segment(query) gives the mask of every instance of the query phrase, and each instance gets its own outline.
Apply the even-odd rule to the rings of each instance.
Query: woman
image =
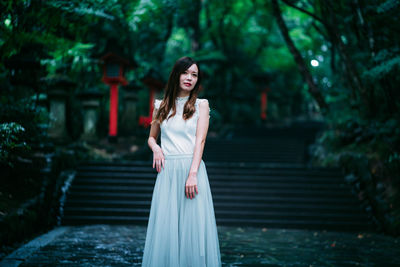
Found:
[[[199,65],[189,57],[184,57],[177,60],[170,74],[163,100],[155,100],[152,123],[148,140],[148,144],[153,152],[153,166],[158,172],[152,199],[143,257],[142,266],[152,266],[157,267],[166,266],[177,267],[200,266],[221,266],[219,242],[211,193],[206,169],[202,157],[209,124],[209,105],[207,99],[197,99],[201,81]],[[161,131],[161,148],[157,143],[157,138]]]

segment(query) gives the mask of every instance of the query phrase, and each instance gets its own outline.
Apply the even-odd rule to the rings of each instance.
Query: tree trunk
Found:
[[[329,108],[323,97],[320,90],[313,80],[312,76],[305,63],[299,51],[295,46],[292,40],[289,35],[288,29],[282,17],[282,14],[277,0],[272,0],[273,13],[276,19],[281,33],[289,49],[292,54],[301,74],[305,80],[309,88],[310,93],[314,98],[318,104],[323,114],[324,113],[328,112]]]
[[[192,1],[192,5],[194,6],[195,10],[192,15],[194,16],[193,20],[191,20],[191,24],[190,27],[191,27],[193,31],[191,35],[191,48],[192,52],[196,52],[197,51],[201,48],[200,45],[201,45],[199,40],[200,38],[200,34],[199,15],[201,11],[202,5],[202,4],[200,0],[195,0],[197,1]]]
[[[362,83],[360,76],[349,55],[346,46],[343,42],[337,26],[339,22],[337,21],[335,13],[333,9],[332,3],[321,1],[321,10],[324,14],[323,13],[323,17],[332,19],[329,24],[326,20],[324,24],[327,29],[328,33],[332,36],[332,42],[334,42],[338,50],[346,68],[346,74],[348,78],[349,84],[359,92],[362,103],[364,104],[367,109],[370,106],[368,94],[366,87]]]

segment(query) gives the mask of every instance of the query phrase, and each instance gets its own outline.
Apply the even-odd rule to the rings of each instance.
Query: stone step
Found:
[[[217,225],[238,226],[251,226],[256,227],[279,228],[287,228],[308,229],[312,230],[316,229],[323,230],[335,230],[340,229],[340,231],[350,231],[371,230],[373,226],[367,223],[350,222],[332,221],[292,220],[272,219],[253,219],[249,218],[245,219],[220,218],[216,218]],[[65,225],[99,224],[129,224],[148,225],[148,216],[74,216],[70,216],[65,218],[62,224]]]
[[[339,212],[347,212],[358,213],[362,212],[359,207],[352,205],[346,205],[338,203],[333,203],[309,202],[311,201],[305,202],[283,203],[280,201],[271,201],[267,203],[252,203],[240,202],[233,204],[226,202],[214,202],[214,208],[216,211],[221,210],[235,210],[239,208],[244,209],[251,209],[259,211],[263,210],[278,211],[285,209],[296,212],[300,210],[306,210],[322,212],[331,212],[335,211]],[[151,201],[149,200],[138,201],[120,200],[86,200],[72,199],[68,202],[66,207],[94,207],[117,208],[146,208],[150,209]]]
[[[209,170],[207,169],[208,176],[219,178],[220,177],[231,177],[231,176],[239,178],[242,177],[276,177],[291,178],[293,177],[297,179],[305,178],[309,179],[310,178],[326,180],[334,179],[336,181],[344,179],[340,175],[336,174],[326,175],[325,177],[324,173],[316,172],[300,172],[296,173],[292,172],[268,171],[262,170],[256,170],[242,171],[228,170],[224,172],[220,171]],[[76,177],[90,177],[107,176],[114,177],[118,176],[123,177],[136,177],[134,178],[147,177],[145,178],[151,177],[155,178],[158,173],[154,170],[146,172],[124,172],[102,171],[93,171],[87,172],[83,171],[78,173]]]
[[[291,205],[285,205],[279,204],[273,205],[269,204],[256,207],[250,206],[248,202],[247,205],[235,205],[235,207],[232,206],[218,205],[222,203],[215,203],[215,213],[219,216],[233,216],[244,213],[249,215],[252,218],[261,214],[275,215],[279,214],[286,215],[295,216],[303,214],[316,217],[328,214],[329,216],[338,217],[345,217],[358,219],[362,220],[366,220],[365,214],[359,208],[338,206],[334,207],[310,205],[309,206]],[[76,212],[83,212],[85,215],[85,211],[91,212],[99,211],[103,211],[108,214],[115,212],[127,212],[129,216],[131,211],[150,212],[150,204],[130,205],[119,205],[121,206],[111,205],[108,206],[104,204],[101,205],[97,204],[82,206],[83,202],[78,202],[81,206],[77,205],[69,205],[65,207],[65,214],[76,214]],[[244,208],[241,210],[237,208]]]
[[[289,143],[285,145],[272,143],[266,144],[255,144],[251,143],[245,144],[216,144],[212,145],[206,143],[207,153],[211,153],[216,152],[223,154],[224,153],[237,152],[237,149],[245,149],[244,153],[245,152],[249,154],[253,152],[257,154],[271,155],[272,154],[284,154],[288,155],[296,153],[302,153],[305,146],[304,144]]]
[[[217,179],[213,178],[208,180],[212,187],[226,187],[233,188],[237,187],[246,188],[292,188],[301,189],[305,188],[322,189],[330,190],[337,189],[342,189],[350,191],[350,187],[346,184],[333,181],[326,182],[321,179],[316,181],[292,179],[292,180],[285,179],[284,181],[278,178],[273,179],[271,178],[267,179],[247,180],[243,179],[239,180]],[[101,178],[90,177],[86,178],[80,178],[73,181],[74,186],[112,186],[133,186],[140,187],[149,185],[153,186],[156,181],[153,176],[153,179],[137,179]]]
[[[363,222],[365,218],[358,216],[360,214],[346,213],[317,213],[310,211],[299,210],[295,212],[290,212],[286,210],[275,211],[265,210],[258,211],[238,209],[239,210],[220,210],[215,213],[216,217],[244,219],[245,218],[259,219],[277,217],[284,219],[289,219],[291,218],[295,220],[308,218],[308,219],[316,221],[333,220],[344,221]],[[67,216],[71,215],[76,216],[141,216],[149,216],[150,208],[117,208],[95,207],[69,207],[64,210],[64,214]]]
[[[275,188],[271,187],[262,188],[222,187],[212,187],[212,195],[227,194],[232,194],[238,197],[244,197],[248,195],[258,195],[281,196],[303,196],[311,198],[319,197],[332,198],[344,198],[351,199],[354,197],[346,190],[332,190],[325,188],[325,191],[321,188],[291,188],[279,187]],[[71,189],[71,193],[79,192],[84,193],[91,193],[96,192],[100,194],[103,193],[128,193],[132,192],[149,193],[153,193],[154,186],[143,186],[139,187],[131,186],[107,186],[107,187],[100,185],[76,185]]]
[[[207,140],[204,155],[204,159],[208,161],[226,161],[247,162],[294,163],[304,163],[307,155],[307,147],[306,140],[297,136],[289,137],[282,136],[258,138],[244,138],[228,140]]]
[[[335,176],[331,176],[325,177],[318,173],[300,173],[296,174],[294,173],[288,174],[290,173],[270,172],[260,172],[256,171],[250,172],[232,172],[218,173],[206,170],[208,174],[209,180],[228,179],[237,179],[242,180],[246,179],[253,180],[259,179],[257,180],[277,179],[276,178],[293,181],[307,180],[307,182],[311,182],[320,180],[325,182],[342,182],[345,180],[341,177]],[[117,172],[105,172],[80,172],[76,175],[76,179],[79,179],[83,177],[106,178],[118,178],[120,179],[125,178],[146,179],[150,179],[154,180],[158,173],[154,171],[154,172],[143,173]]]
[[[266,159],[270,159],[276,161],[281,160],[285,162],[291,162],[287,159],[301,159],[305,156],[304,152],[298,152],[282,151],[278,153],[268,152],[270,153],[260,152],[255,152],[250,150],[242,151],[247,148],[238,148],[231,151],[223,151],[225,152],[218,151],[208,151],[204,154],[203,158],[208,161],[218,161],[226,159],[231,159],[235,161],[240,161],[244,160],[249,161],[249,159],[254,160],[258,162],[263,160],[258,160],[259,158]],[[241,151],[239,155],[237,151]]]
[[[65,216],[61,224],[64,225],[74,225],[95,224],[139,224],[144,225],[148,223],[148,216],[88,216],[72,215],[68,215],[70,216]]]
[[[292,164],[288,163],[282,164],[272,163],[253,163],[247,162],[243,163],[237,162],[221,162],[207,161],[206,166],[208,171],[224,172],[225,171],[248,172],[249,170],[259,172],[279,172],[296,173],[300,172],[315,173],[338,175],[343,175],[340,169],[336,167],[312,167],[302,164]],[[154,172],[151,161],[127,161],[125,162],[119,162],[114,164],[109,162],[88,162],[84,165],[80,165],[76,170],[80,172],[100,171],[121,172]]]
[[[242,227],[245,226],[259,227],[272,228],[291,228],[300,229],[317,230],[352,231],[373,231],[374,226],[367,221],[359,223],[360,222],[342,221],[332,221],[328,220],[324,221],[302,220],[298,220],[268,219],[256,219],[248,218],[244,219],[230,218],[216,218],[217,225],[236,226]]]
[[[268,194],[260,195],[251,194],[251,195],[240,196],[228,194],[225,195],[221,194],[215,194],[212,192],[214,202],[223,201],[234,203],[239,202],[260,202],[267,203],[271,201],[286,201],[294,203],[300,201],[319,202],[330,203],[355,204],[359,203],[353,198],[326,198],[325,194],[320,195],[312,196],[305,194],[301,196],[288,194],[286,195],[272,195]],[[131,192],[127,193],[123,192],[80,192],[72,191],[68,193],[68,199],[73,199],[86,200],[90,199],[105,200],[113,199],[116,200],[151,200],[152,196],[152,192],[139,192],[141,193]]]

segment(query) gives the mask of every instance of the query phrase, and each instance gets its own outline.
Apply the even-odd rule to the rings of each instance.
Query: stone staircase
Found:
[[[271,130],[269,138],[252,137],[247,139],[239,136],[230,140],[207,140],[204,158],[212,192],[217,223],[219,225],[253,226],[271,228],[288,228],[351,231],[361,230],[366,231],[373,231],[373,227],[350,188],[346,183],[340,170],[335,168],[311,168],[305,163],[307,142],[307,138],[284,136],[280,134],[273,135]],[[102,162],[87,162],[80,165],[67,197],[62,224],[89,224],[96,223],[119,224],[147,224],[153,189],[157,173],[151,166],[151,160],[112,163]]]

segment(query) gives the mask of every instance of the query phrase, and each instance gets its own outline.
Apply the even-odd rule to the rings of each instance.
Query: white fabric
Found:
[[[199,104],[204,101],[208,103],[208,99],[196,99],[195,106],[196,110],[192,117],[186,121],[182,118],[184,105],[190,96],[184,97],[177,97],[175,101],[176,101],[176,114],[172,117],[163,121],[160,126],[161,130],[161,146],[164,155],[187,154],[192,154],[194,151],[196,136],[197,123],[199,116]],[[158,109],[161,103],[161,100],[155,99],[154,106],[155,109]],[[169,114],[169,116],[172,112],[172,109]]]

